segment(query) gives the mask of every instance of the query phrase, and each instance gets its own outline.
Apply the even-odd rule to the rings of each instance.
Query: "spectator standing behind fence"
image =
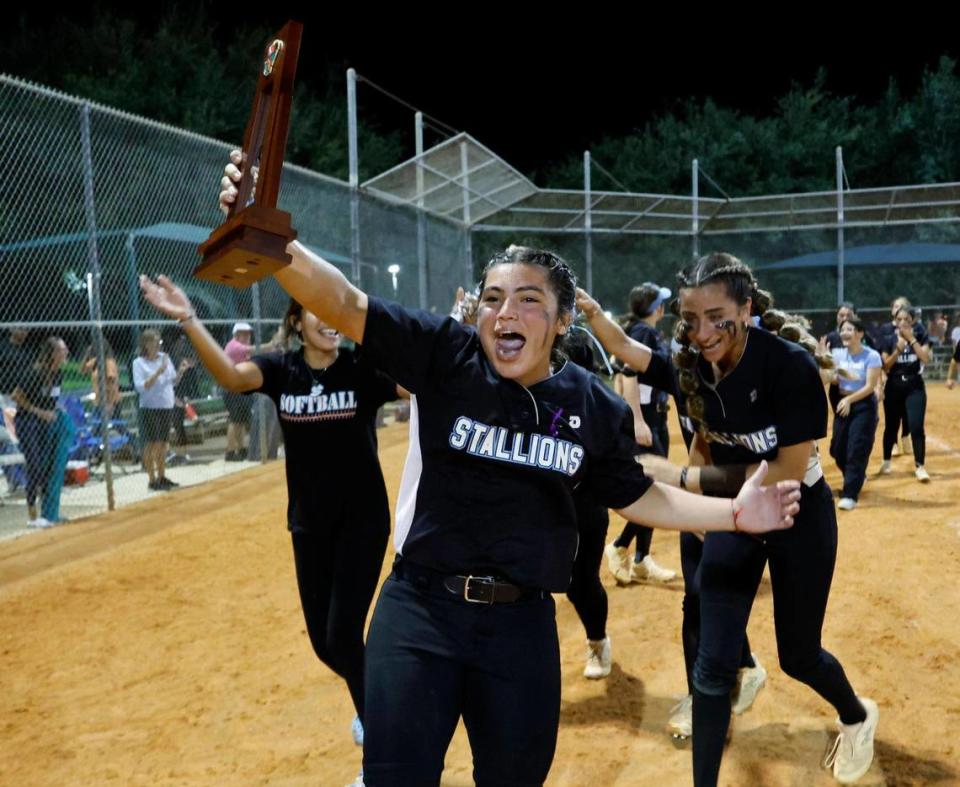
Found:
[[[107,412],[107,418],[111,419],[115,410],[121,399],[118,365],[112,348],[108,342],[104,339],[104,349],[106,376],[104,381]],[[89,374],[93,393],[95,406],[99,408],[99,375],[96,346],[91,343],[86,350],[80,368],[81,373]]]
[[[941,311],[934,311],[929,320],[927,326],[927,330],[931,344],[935,346],[945,344],[947,340],[947,333],[949,329],[949,324]]]
[[[952,356],[948,368],[946,382],[946,389],[951,390],[956,386],[958,379],[958,368],[960,368],[960,338],[955,343]]]
[[[950,334],[950,343],[955,346],[960,340],[960,311],[955,316],[955,323],[953,328]]]
[[[62,378],[62,368],[68,355],[67,346],[61,337],[51,336],[42,343],[35,362],[23,372],[14,389],[13,397],[17,404],[16,429],[25,461],[27,476],[26,495],[28,510],[28,527],[48,527],[57,523],[38,513],[37,504],[38,495],[42,489],[44,509],[52,507],[51,493],[55,491],[59,498],[60,484],[52,484],[57,445],[58,421],[69,418],[57,405]],[[55,507],[59,509],[59,499]]]
[[[167,491],[180,485],[166,477],[166,454],[174,402],[174,385],[179,375],[168,355],[160,350],[162,344],[158,330],[146,329],[141,334],[139,341],[139,355],[133,362],[134,386],[139,395],[143,433],[141,441],[143,448],[143,463],[148,475],[148,489],[155,491]]]
[[[880,377],[882,361],[878,352],[864,345],[865,330],[862,322],[858,318],[851,316],[843,320],[839,327],[839,334],[844,346],[831,350],[837,368],[831,371],[831,382],[838,392],[830,451],[844,477],[838,508],[842,510],[851,510],[856,507],[859,494],[866,477],[866,468],[873,446],[879,417],[875,390]],[[842,376],[839,370],[845,370],[847,374]]]
[[[26,341],[28,334],[28,330],[20,325],[10,329],[9,340],[0,344],[0,393],[10,395],[22,377],[23,373],[30,365],[32,360]]]
[[[251,400],[242,394],[224,391],[223,398],[228,414],[227,443],[225,461],[244,461],[247,457],[247,450],[245,446],[245,438],[249,430],[251,415]],[[231,339],[223,349],[234,366],[250,360],[252,353],[252,327],[247,322],[236,322],[233,327]]]
[[[0,344],[0,405],[13,407],[14,402],[7,400],[12,394],[18,382],[32,361],[26,342],[28,330],[20,325],[10,329],[9,340]],[[3,467],[9,493],[27,484],[23,465],[11,464]],[[0,453],[16,453],[20,450],[16,445],[16,437],[5,432],[0,448]],[[12,410],[7,417],[13,418]]]

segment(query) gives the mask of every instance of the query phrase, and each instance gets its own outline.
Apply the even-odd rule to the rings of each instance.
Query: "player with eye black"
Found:
[[[664,463],[648,468],[660,480],[707,496],[724,495],[760,461],[768,461],[776,478],[801,481],[801,509],[793,529],[756,538],[707,532],[700,567],[701,626],[699,648],[693,671],[693,767],[696,786],[717,784],[748,618],[765,567],[769,562],[780,665],[787,674],[807,684],[838,710],[839,733],[826,762],[839,782],[852,783],[871,767],[878,714],[876,702],[856,696],[839,662],[821,646],[821,631],[835,563],[837,543],[836,515],[831,492],[823,477],[815,442],[826,434],[827,404],[816,360],[817,343],[803,328],[770,309],[771,296],[759,289],[749,268],[732,255],[714,252],[680,273],[678,339],[683,346],[670,364],[629,338],[586,299],[583,305],[605,347],[663,386],[675,386],[697,428],[688,465],[680,468]],[[763,326],[780,334],[754,327],[752,317],[759,316]],[[832,358],[825,356],[822,363],[832,366]]]

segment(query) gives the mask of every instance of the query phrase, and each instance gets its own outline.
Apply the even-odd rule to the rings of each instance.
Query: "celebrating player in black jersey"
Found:
[[[186,294],[163,275],[155,283],[141,276],[143,294],[158,310],[179,321],[203,363],[222,387],[234,392],[262,392],[271,398],[276,406],[284,439],[288,498],[287,525],[291,532],[298,587],[308,634],[317,657],[346,681],[357,714],[351,727],[355,742],[362,746],[364,730],[364,626],[382,566],[389,532],[390,517],[385,485],[377,455],[375,421],[379,406],[406,393],[390,380],[362,363],[355,352],[339,349],[340,335],[292,300],[284,322],[286,333],[298,335],[303,348],[283,353],[269,353],[235,364],[200,322]]]
[[[360,292],[334,267],[295,241],[286,248],[293,262],[273,275],[307,309],[361,345],[369,360],[411,391],[410,446],[400,488],[395,529],[398,559],[378,598],[367,639],[364,771],[367,786],[439,784],[446,750],[461,715],[473,748],[474,778],[478,783],[542,784],[554,754],[560,707],[560,664],[552,592],[566,591],[578,539],[572,492],[581,485],[595,500],[632,520],[674,529],[767,531],[789,526],[797,509],[795,480],[760,488],[766,465],[733,498],[706,500],[651,481],[634,460],[632,418],[626,405],[589,372],[551,356],[555,343],[568,329],[573,316],[575,280],[567,266],[553,253],[519,247],[495,256],[482,274],[476,329],[430,313],[410,310]],[[235,151],[223,182],[222,203],[235,199],[241,155]]]
[[[901,418],[909,425],[915,468],[915,477],[922,482],[927,482],[931,479],[925,468],[925,430],[926,392],[923,376],[923,364],[929,362],[932,353],[929,339],[922,324],[916,322],[912,308],[904,307],[897,311],[895,317],[896,330],[889,334],[881,348],[884,366],[887,376],[883,400],[885,423],[882,441],[883,457],[880,473],[890,473],[892,452]]]
[[[709,495],[722,495],[736,486],[758,461],[768,460],[774,478],[801,480],[801,508],[795,528],[758,539],[733,534],[707,533],[701,563],[701,629],[699,650],[693,672],[693,757],[695,785],[713,785],[717,782],[747,622],[766,562],[770,563],[778,652],[783,671],[815,689],[839,711],[839,733],[829,759],[836,779],[848,784],[869,770],[878,715],[876,703],[856,696],[837,660],[821,647],[820,636],[836,555],[836,517],[832,496],[821,470],[814,442],[826,434],[827,404],[816,363],[805,348],[751,325],[751,314],[763,315],[770,302],[769,295],[759,290],[748,266],[729,254],[710,254],[680,274],[679,308],[681,321],[678,338],[685,346],[670,365],[643,345],[630,340],[585,297],[581,298],[604,345],[660,387],[675,387],[697,429],[688,467],[674,469],[664,463],[658,476],[681,487]],[[792,325],[781,329],[814,349],[817,343]]]

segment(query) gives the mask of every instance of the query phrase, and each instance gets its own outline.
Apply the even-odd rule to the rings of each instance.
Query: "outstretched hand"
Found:
[[[595,300],[584,290],[578,287],[576,290],[576,307],[589,319],[595,316],[601,309],[600,304]]]
[[[775,530],[787,529],[793,525],[793,517],[799,511],[800,489],[800,482],[795,480],[782,480],[771,486],[761,486],[768,473],[768,463],[762,460],[759,467],[744,483],[734,502],[734,508],[736,512],[736,529],[748,533],[759,534]]]
[[[165,275],[159,275],[155,283],[147,275],[140,275],[140,287],[145,299],[161,312],[170,317],[179,320],[184,320],[195,314],[192,305],[186,294]]]

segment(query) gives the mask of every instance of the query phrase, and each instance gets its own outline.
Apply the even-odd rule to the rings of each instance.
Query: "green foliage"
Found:
[[[91,20],[57,16],[39,24],[25,12],[4,31],[0,46],[0,70],[5,72],[115,108],[239,145],[250,110],[258,56],[273,28],[240,25],[223,30],[200,3],[180,7],[168,6],[156,19],[132,18],[112,9],[95,6]],[[343,69],[334,63],[318,74],[298,74],[286,159],[344,180],[347,176],[347,130]],[[382,133],[361,120],[358,129],[363,180],[398,163],[403,153],[399,133]]]
[[[935,70],[925,72],[915,96],[904,97],[892,79],[882,98],[871,104],[857,103],[854,98],[832,95],[826,88],[826,73],[821,70],[810,87],[796,85],[776,102],[775,110],[765,117],[746,115],[708,100],[684,102],[677,111],[659,116],[628,136],[603,138],[590,148],[595,159],[633,191],[682,194],[690,191],[692,159],[730,195],[741,196],[827,190],[835,188],[834,150],[842,145],[846,170],[853,188],[960,180],[960,82],[955,61],[943,56]],[[538,173],[549,187],[582,188],[582,158],[573,154],[569,158]],[[597,189],[611,188],[599,174],[595,179]],[[701,180],[701,194],[718,195]]]

